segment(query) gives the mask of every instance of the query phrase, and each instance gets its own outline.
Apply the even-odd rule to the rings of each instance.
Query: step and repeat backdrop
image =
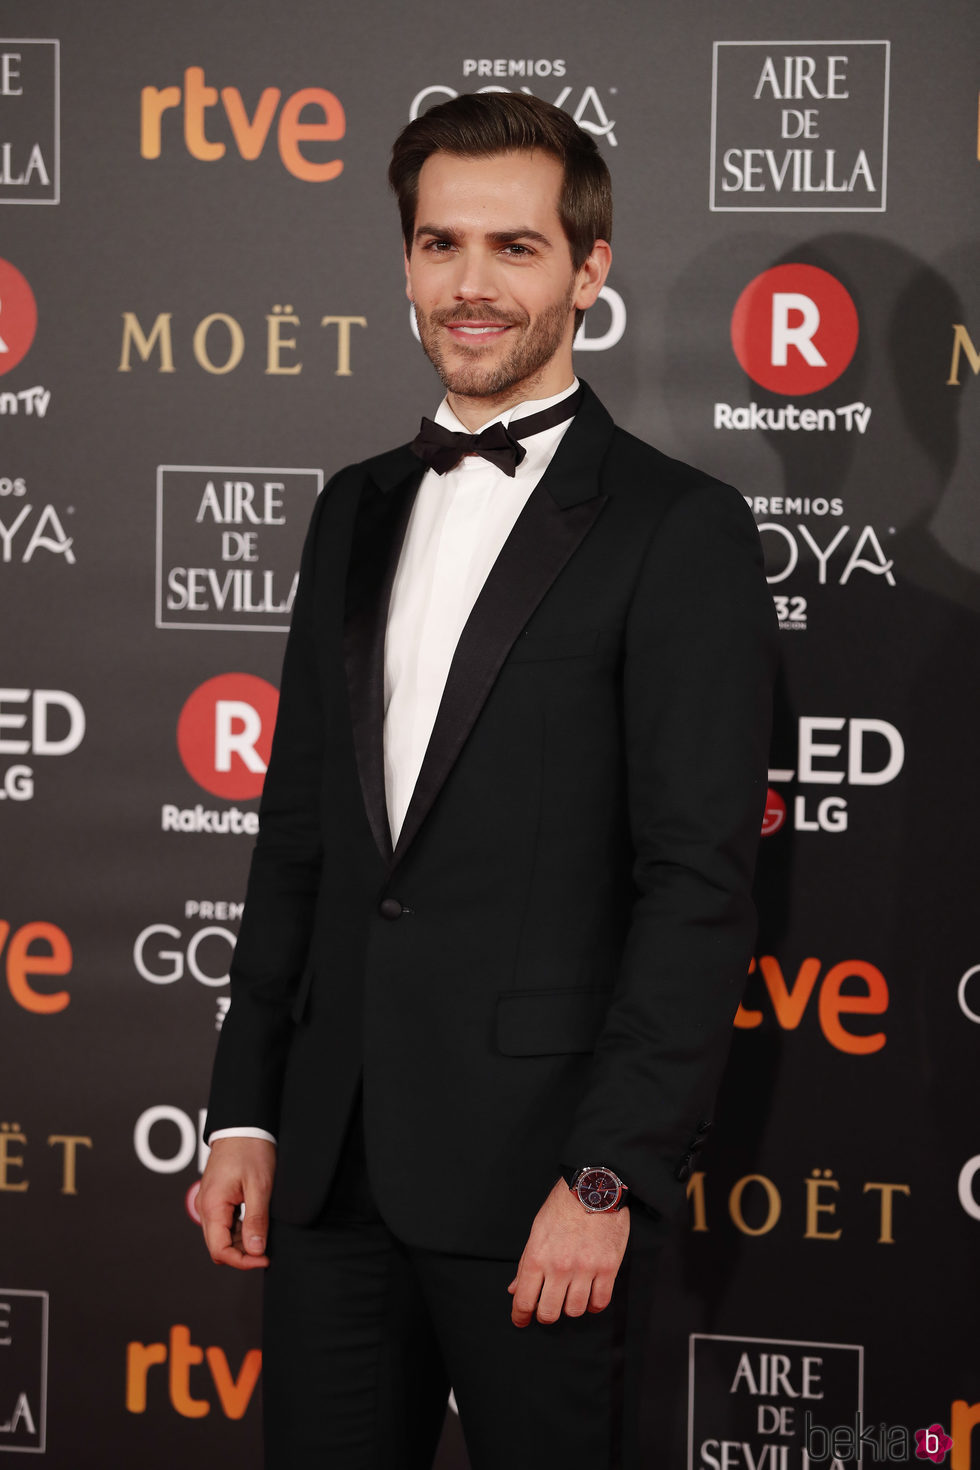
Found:
[[[0,17],[0,802],[4,875],[0,913],[0,1454],[35,1452],[58,1470],[260,1464],[259,1280],[212,1267],[195,1221],[203,1110],[241,906],[303,533],[324,478],[343,464],[410,438],[442,393],[415,340],[403,289],[398,220],[384,180],[390,142],[409,117],[463,90],[523,88],[568,110],[604,150],[617,196],[613,271],[577,342],[576,365],[626,429],[740,487],[758,518],[784,651],[758,885],[760,931],[712,1138],[689,1185],[689,1221],[664,1261],[646,1408],[650,1466],[787,1470],[888,1461],[980,1468],[977,1245],[980,1241],[980,931],[977,926],[980,308],[977,11],[954,0],[927,12],[911,0],[748,4],[469,6],[177,0],[87,7],[7,0]],[[466,1453],[451,1409],[438,1464],[464,1470]]]

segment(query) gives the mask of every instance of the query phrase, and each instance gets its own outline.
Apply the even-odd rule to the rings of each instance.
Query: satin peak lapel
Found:
[[[397,451],[378,462],[362,490],[353,531],[346,589],[344,658],[349,691],[355,753],[367,818],[381,855],[389,865],[393,856],[386,802],[383,740],[384,718],[384,648],[388,611],[394,578],[411,510],[424,469],[409,451]]]

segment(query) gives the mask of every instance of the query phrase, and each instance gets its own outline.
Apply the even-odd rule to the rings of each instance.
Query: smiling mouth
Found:
[[[478,336],[498,333],[508,329],[510,324],[505,322],[483,323],[473,323],[451,322],[446,324],[450,330],[462,332],[467,335]]]

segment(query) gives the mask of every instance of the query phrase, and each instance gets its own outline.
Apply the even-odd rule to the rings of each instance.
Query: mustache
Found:
[[[457,324],[476,325],[495,325],[506,326],[523,324],[524,318],[506,315],[488,308],[468,308],[458,307],[451,310],[436,311],[430,314],[430,318],[436,325],[449,326]]]

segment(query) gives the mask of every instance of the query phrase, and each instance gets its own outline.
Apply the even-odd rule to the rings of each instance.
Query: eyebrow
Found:
[[[547,236],[536,230],[529,227],[520,227],[512,230],[488,232],[484,238],[491,244],[504,245],[521,241],[532,241],[551,249],[552,242]],[[434,224],[425,224],[417,227],[413,240],[418,241],[427,236],[444,239],[456,244],[460,243],[462,238],[459,232],[450,227],[444,227]]]

